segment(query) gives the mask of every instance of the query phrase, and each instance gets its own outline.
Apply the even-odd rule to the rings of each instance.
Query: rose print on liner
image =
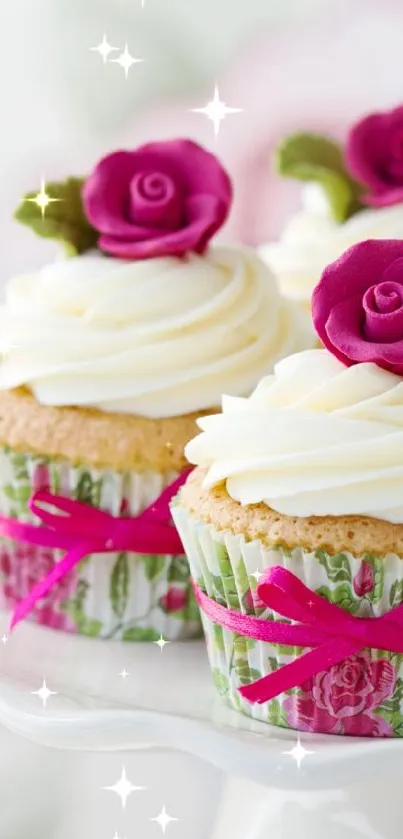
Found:
[[[178,586],[171,586],[166,593],[166,594],[161,597],[159,603],[160,607],[167,613],[174,613],[186,608],[188,601],[188,594],[186,590]]]
[[[302,692],[285,700],[284,709],[289,725],[304,731],[362,736],[393,736],[392,726],[383,718],[374,713],[383,703],[393,695],[396,683],[396,672],[390,661],[386,659],[372,660],[368,652],[364,652],[353,656],[314,677],[311,681],[301,686]]]
[[[348,366],[361,362],[372,362],[398,375],[403,375],[403,240],[369,240],[360,243],[347,250],[339,259],[327,266],[312,295],[312,317],[318,336],[327,349],[337,358]]]
[[[364,560],[360,563],[360,567],[353,579],[353,588],[357,597],[364,597],[374,591],[375,585],[375,578],[373,566],[368,561]]]
[[[0,556],[0,569],[3,580],[2,591],[2,596],[6,607],[13,609],[20,600],[28,595],[33,586],[47,573],[54,567],[54,555],[52,551],[30,545],[19,544],[11,548],[2,545]],[[54,629],[69,631],[74,630],[74,625],[69,615],[64,611],[63,607],[74,588],[75,581],[73,577],[62,579],[34,609],[33,617],[36,622]]]

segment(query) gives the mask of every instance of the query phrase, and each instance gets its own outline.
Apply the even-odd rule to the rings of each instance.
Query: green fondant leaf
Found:
[[[325,568],[328,579],[332,582],[351,582],[352,578],[350,564],[346,555],[342,553],[332,556],[321,550],[317,550],[315,555],[321,565]]]
[[[64,181],[46,184],[46,192],[49,197],[57,200],[51,201],[46,207],[43,214],[41,209],[33,200],[39,192],[39,189],[26,195],[15,212],[15,219],[31,228],[39,236],[60,241],[64,245],[67,255],[71,256],[83,253],[95,247],[99,238],[99,234],[91,225],[85,216],[81,194],[84,181],[82,178],[71,177]]]
[[[278,171],[283,175],[303,181],[318,182],[325,192],[335,219],[339,222],[343,222],[361,207],[360,196],[362,189],[350,176],[345,168],[342,151],[338,144],[328,138],[319,135],[308,133],[297,133],[285,139],[277,151],[276,160]]]
[[[126,610],[128,597],[129,575],[128,558],[126,553],[120,553],[117,558],[110,579],[110,599],[113,611],[117,617],[122,618]]]

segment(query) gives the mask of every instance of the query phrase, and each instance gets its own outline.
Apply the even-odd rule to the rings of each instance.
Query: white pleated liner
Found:
[[[281,566],[289,570],[313,591],[325,586],[332,590],[338,584],[331,581],[316,555],[301,548],[289,550],[283,548],[267,549],[259,540],[248,542],[241,536],[217,530],[188,513],[178,502],[172,508],[172,513],[189,561],[192,576],[209,596],[242,613],[273,620],[282,620],[280,616],[268,609],[264,611],[246,609],[244,601],[246,588],[257,589],[255,573],[273,566]],[[285,721],[282,709],[286,699],[290,710],[290,694],[282,694],[272,701],[262,704],[252,704],[243,699],[237,690],[241,685],[252,682],[300,656],[306,650],[247,640],[222,627],[218,627],[202,613],[202,618],[210,664],[217,687],[226,701],[237,710],[257,720],[292,727]],[[372,616],[377,617],[391,610],[390,597],[392,586],[403,579],[403,560],[398,555],[391,553],[382,558],[384,585],[382,598],[370,608]],[[343,552],[348,561],[353,580],[361,565],[362,558]],[[368,602],[363,596],[358,613],[362,617],[368,616]],[[241,670],[235,664],[240,658],[245,682],[240,679]],[[371,654],[375,660],[381,653],[374,650]],[[217,597],[217,585],[221,590],[221,597]],[[294,705],[294,718],[298,717]]]
[[[19,503],[18,520],[38,524],[37,519],[27,510],[27,502],[35,483],[34,474],[41,466],[50,473],[50,491],[67,496],[75,495],[80,482],[88,476],[93,486],[99,488],[99,503],[94,504],[116,516],[121,509],[122,501],[127,503],[127,515],[137,515],[155,501],[164,489],[179,476],[174,472],[163,474],[151,471],[119,473],[111,470],[96,470],[83,465],[76,467],[66,462],[50,461],[44,458],[26,456],[2,449],[0,453],[0,515],[8,516],[12,507]],[[110,587],[112,571],[119,555],[115,553],[92,555],[81,563],[77,570],[72,571],[72,577],[84,582],[86,590],[85,613],[89,620],[102,622],[102,630],[98,637],[112,637],[121,639],[125,628],[131,625],[151,630],[171,641],[200,637],[201,627],[196,610],[192,609],[191,619],[175,617],[175,612],[165,613],[157,604],[172,584],[168,581],[173,559],[168,554],[160,572],[154,579],[148,579],[144,569],[144,562],[134,553],[127,553],[129,572],[129,583],[125,608],[121,620],[117,619],[110,596]],[[9,500],[12,493],[23,499],[21,503]],[[54,557],[57,562],[63,554],[54,550]],[[184,578],[179,585],[185,587],[191,583]],[[79,632],[78,628],[71,625],[69,630]],[[15,463],[21,463],[19,473]]]

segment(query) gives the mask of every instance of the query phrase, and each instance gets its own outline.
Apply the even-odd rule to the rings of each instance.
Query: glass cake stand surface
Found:
[[[5,643],[0,644],[0,722],[14,732],[44,745],[65,749],[88,750],[130,750],[153,746],[163,746],[189,753],[203,759],[225,771],[255,782],[285,789],[326,789],[349,780],[378,778],[392,766],[401,767],[403,755],[403,742],[398,740],[377,740],[301,734],[255,722],[225,706],[211,682],[204,641],[168,643],[162,649],[155,643],[140,644],[98,641],[54,631],[26,622],[17,627]],[[6,616],[1,615],[0,636],[7,625]]]

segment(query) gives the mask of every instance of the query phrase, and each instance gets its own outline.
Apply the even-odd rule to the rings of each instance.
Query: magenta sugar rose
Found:
[[[372,362],[398,375],[403,375],[403,240],[370,240],[353,246],[335,262],[326,267],[312,297],[312,316],[318,336],[331,353],[348,366],[361,362]]]
[[[232,198],[231,181],[217,158],[192,141],[183,139],[147,144],[133,151],[118,151],[103,158],[86,180],[83,189],[83,203],[88,219],[100,235],[98,246],[106,253],[126,259],[140,259],[170,255],[181,256],[190,251],[202,253],[210,240],[227,218]]]

